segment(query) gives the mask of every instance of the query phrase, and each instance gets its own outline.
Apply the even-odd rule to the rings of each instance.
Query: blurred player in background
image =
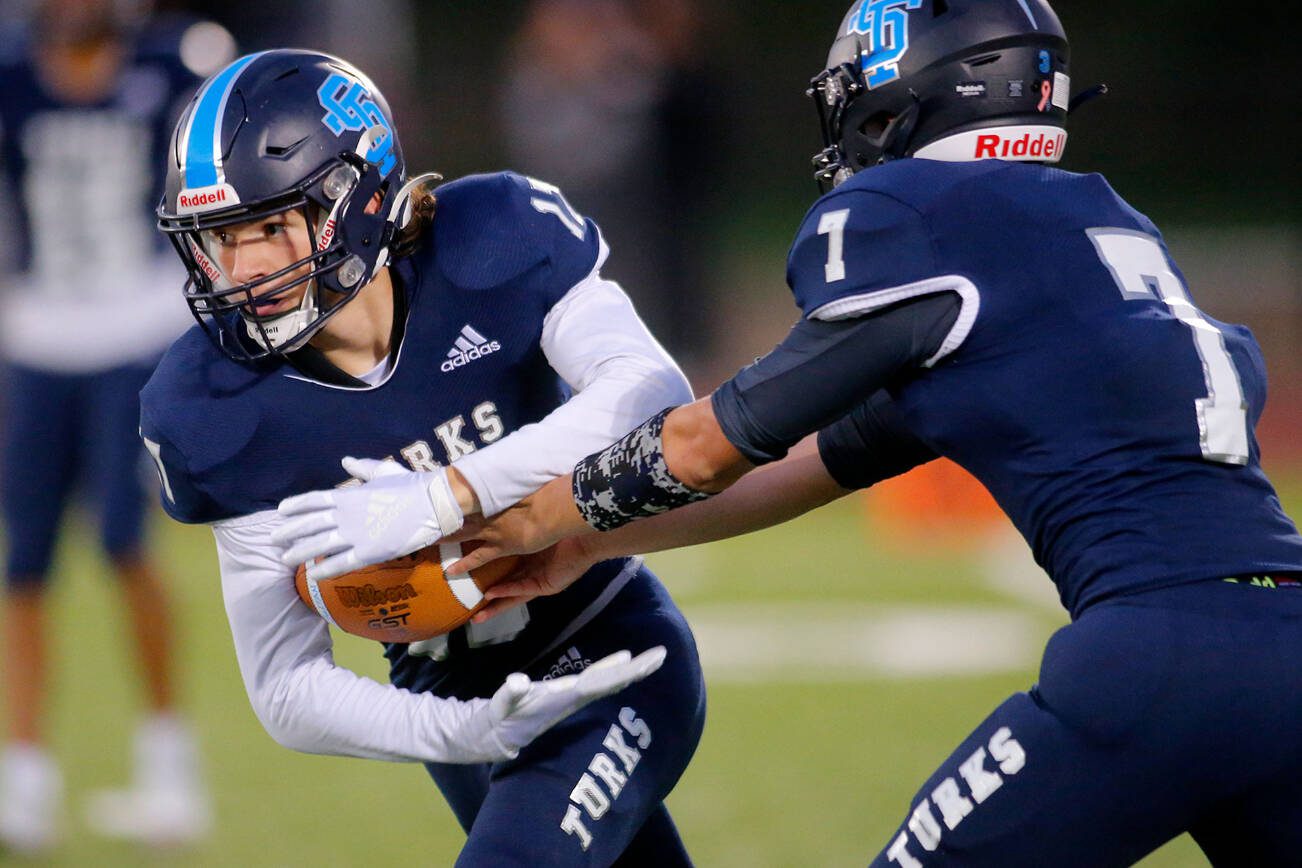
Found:
[[[778,347],[701,401],[661,413],[484,527],[460,535],[491,540],[450,569],[471,569],[499,553],[535,550],[569,534],[582,534],[520,566],[515,583],[495,586],[499,608],[562,588],[594,559],[722,538],[775,523],[943,455],[983,482],[1030,544],[1073,619],[1046,646],[1038,685],[1003,702],[926,781],[874,866],[1127,866],[1186,830],[1216,865],[1293,865],[1302,849],[1295,794],[1302,775],[1302,669],[1302,540],[1262,471],[1254,432],[1267,392],[1262,352],[1247,328],[1215,321],[1195,307],[1155,225],[1117,196],[1102,177],[1057,171],[1069,108],[1068,45],[1059,21],[1044,0],[857,0],[844,19],[826,70],[811,83],[827,145],[816,161],[826,193],[806,216],[789,255],[788,280],[804,315]]]
[[[691,374],[709,352],[714,312],[705,265],[712,221],[711,203],[718,184],[717,89],[704,61],[712,56],[702,43],[709,41],[705,5],[701,0],[533,0],[523,12],[521,29],[514,36],[507,77],[498,104],[507,156],[513,168],[551,180],[592,213],[620,254],[612,269],[613,277],[629,276],[630,291],[649,327]]]
[[[690,862],[663,801],[686,767],[704,727],[704,687],[692,635],[659,581],[634,557],[598,563],[565,594],[423,643],[385,645],[392,685],[382,685],[334,665],[328,623],[298,600],[293,575],[306,562],[309,582],[345,573],[383,546],[416,551],[472,511],[500,511],[659,407],[691,399],[686,379],[645,328],[620,287],[600,274],[608,252],[600,232],[547,183],[508,173],[477,175],[435,188],[435,174],[409,179],[389,105],[369,79],[345,61],[313,52],[276,50],[243,56],[205,83],[178,123],[159,218],[191,274],[185,297],[201,323],[172,345],[142,395],[142,436],[158,463],[166,510],[180,521],[212,524],[237,659],[254,711],[276,741],[300,751],[425,764],[469,836],[458,865],[682,865]]]
[[[0,66],[0,151],[6,184],[4,207],[17,260],[5,276],[0,303],[0,346],[6,365],[3,459],[3,510],[8,551],[4,604],[3,680],[9,719],[0,771],[0,841],[18,851],[42,851],[54,843],[61,806],[61,773],[48,748],[45,717],[49,694],[47,587],[58,526],[74,486],[79,480],[98,514],[100,540],[125,601],[136,658],[143,676],[147,713],[135,732],[133,779],[129,789],[97,794],[89,805],[88,821],[99,832],[157,842],[183,842],[203,835],[210,821],[193,735],[176,708],[175,640],[165,584],[145,545],[147,466],[138,438],[138,394],[163,349],[186,327],[186,310],[171,293],[177,270],[152,223],[151,207],[162,185],[160,164],[175,115],[200,79],[203,64],[230,57],[230,38],[214,25],[149,22],[109,0],[45,0],[35,11],[29,42]]]

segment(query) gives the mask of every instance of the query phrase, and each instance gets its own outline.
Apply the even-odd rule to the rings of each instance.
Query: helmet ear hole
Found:
[[[879,141],[890,126],[895,117],[893,113],[886,111],[879,111],[870,116],[859,126],[858,131],[863,135],[873,141]]]

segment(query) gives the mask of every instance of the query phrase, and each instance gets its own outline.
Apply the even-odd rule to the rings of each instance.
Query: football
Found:
[[[344,632],[386,643],[408,643],[431,638],[462,626],[483,604],[482,591],[506,575],[519,558],[511,556],[493,562],[469,574],[446,576],[442,565],[453,563],[472,548],[457,543],[436,544],[403,557],[372,565],[326,580],[308,581],[304,564],[299,566],[294,579],[298,595],[304,604]]]

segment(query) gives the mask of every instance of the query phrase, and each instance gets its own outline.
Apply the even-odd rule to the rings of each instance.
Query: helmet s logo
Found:
[[[379,125],[386,133],[374,141],[364,157],[369,161],[378,165],[382,177],[387,176],[397,162],[393,150],[394,137],[391,125],[371,96],[367,88],[358,81],[337,72],[328,77],[318,90],[319,104],[327,111],[321,121],[338,137],[346,131],[363,131]]]
[[[869,47],[862,53],[861,66],[868,88],[873,89],[897,80],[900,76],[898,64],[908,50],[908,12],[922,8],[923,0],[864,0],[856,15],[852,17],[848,33],[867,34]]]

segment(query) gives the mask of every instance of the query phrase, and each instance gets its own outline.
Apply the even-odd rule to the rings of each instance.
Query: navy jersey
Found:
[[[35,271],[43,286],[60,286],[69,294],[87,291],[85,276],[125,267],[138,275],[152,253],[170,252],[170,245],[155,231],[153,210],[162,192],[164,157],[179,109],[201,79],[181,61],[173,29],[160,27],[137,35],[115,85],[98,102],[68,103],[48,88],[30,51],[19,51],[0,62],[0,158],[8,188],[19,207],[10,209],[18,271]]]
[[[1247,328],[1217,322],[1195,308],[1154,224],[1119,198],[1102,177],[1001,161],[949,163],[903,159],[860,173],[818,201],[803,223],[790,254],[787,279],[805,316],[820,320],[860,316],[924,295],[955,292],[963,302],[957,319],[932,358],[885,383],[909,432],[936,453],[951,458],[983,482],[1028,541],[1073,615],[1103,597],[1217,577],[1302,569],[1302,541],[1261,470],[1254,428],[1266,398],[1266,378],[1260,350]]]
[[[205,26],[181,17],[156,20],[122,40],[123,59],[97,98],[74,102],[50,76],[33,45],[18,45],[0,65],[0,260],[6,266],[0,273],[0,352],[9,362],[43,371],[86,374],[126,365],[150,364],[192,321],[176,288],[185,277],[166,239],[156,231],[153,210],[162,192],[164,158],[175,119],[201,77],[181,59],[180,43],[191,26]]]
[[[596,226],[574,214],[559,194],[514,174],[467,177],[437,189],[438,212],[424,246],[390,266],[395,285],[405,298],[405,330],[387,377],[376,387],[332,385],[307,376],[288,363],[276,360],[259,367],[236,364],[222,354],[197,325],[171,346],[141,396],[141,434],[159,464],[166,511],[181,522],[210,522],[275,509],[282,498],[347,482],[339,461],[343,456],[394,457],[413,469],[432,469],[492,443],[520,427],[541,419],[568,397],[567,387],[548,364],[539,346],[545,315],[563,295],[597,266],[602,245]]]

